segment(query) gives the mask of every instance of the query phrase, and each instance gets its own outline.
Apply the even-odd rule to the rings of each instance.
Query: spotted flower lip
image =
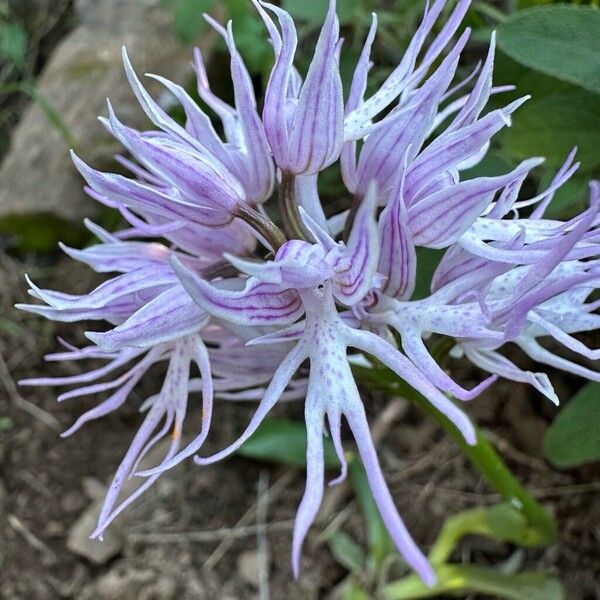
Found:
[[[347,419],[355,437],[362,459],[372,470],[369,477],[375,500],[399,550],[428,584],[435,582],[434,572],[411,538],[396,511],[384,481],[368,430],[365,413],[346,356],[348,346],[374,355],[420,391],[453,421],[469,443],[475,443],[474,429],[467,416],[450,401],[396,348],[373,333],[353,329],[342,322],[335,305],[335,300],[355,303],[370,291],[378,262],[378,233],[373,210],[377,200],[374,187],[359,209],[347,247],[337,243],[307,217],[307,225],[319,241],[315,244],[292,240],[281,248],[273,261],[258,265],[234,259],[234,264],[252,276],[243,291],[221,290],[197,277],[175,259],[173,265],[193,300],[210,314],[244,325],[257,324],[291,325],[299,315],[287,312],[295,299],[305,316],[303,328],[292,325],[295,346],[278,367],[246,431],[227,449],[207,459],[195,459],[200,465],[223,458],[237,449],[255,430],[279,398],[302,362],[308,358],[311,365],[306,401],[308,435],[306,491],[299,508],[295,526],[292,558],[294,573],[298,575],[302,542],[317,512],[323,493],[323,451],[321,435],[325,414],[342,467],[341,480],[345,477],[345,463],[340,432],[342,415]],[[259,338],[261,344],[282,342],[282,331]],[[159,469],[146,473],[156,475]]]
[[[72,154],[91,199],[120,212],[125,227],[113,234],[87,220],[86,225],[99,241],[83,249],[60,246],[66,254],[105,276],[105,282],[83,295],[48,290],[28,279],[33,302],[18,308],[58,322],[93,321],[86,334],[91,344],[80,349],[62,340],[65,350],[48,356],[49,361],[95,361],[95,367],[81,374],[25,380],[22,385],[71,386],[58,395],[59,402],[101,393],[104,398],[81,415],[63,436],[134,401],[138,384],[162,364],[164,380],[139,406],[144,418],[109,487],[93,537],[101,537],[112,521],[168,470],[189,457],[202,466],[229,456],[245,443],[278,402],[303,401],[307,433],[306,486],[294,525],[291,570],[298,577],[304,540],[317,513],[324,491],[323,432],[329,432],[342,469],[330,486],[344,480],[347,471],[342,423],[345,419],[362,462],[379,512],[399,552],[429,587],[435,584],[435,571],[406,528],[390,495],[369,431],[367,413],[349,362],[362,357],[379,361],[414,388],[453,423],[469,445],[477,443],[474,426],[463,408],[500,377],[530,384],[555,403],[559,400],[546,373],[525,371],[503,354],[506,344],[515,344],[537,362],[598,382],[600,377],[593,365],[559,355],[544,344],[549,338],[590,362],[600,359],[600,350],[587,347],[576,335],[598,329],[600,303],[593,295],[600,285],[600,183],[592,181],[590,208],[564,222],[544,217],[553,196],[579,168],[572,151],[547,187],[532,197],[523,197],[523,184],[543,158],[528,158],[505,174],[468,178],[467,170],[484,160],[493,136],[511,123],[527,96],[486,112],[490,97],[513,88],[492,85],[496,37],[492,34],[486,60],[461,81],[455,77],[470,31],[458,32],[470,0],[459,0],[451,11],[444,11],[445,0],[426,4],[423,17],[400,63],[370,96],[365,95],[378,19],[374,15],[344,103],[339,64],[342,48],[335,0],[331,0],[304,80],[294,64],[298,36],[291,16],[279,6],[252,0],[271,42],[275,59],[263,100],[258,102],[252,80],[235,42],[235,24],[206,19],[225,41],[229,53],[233,101],[230,105],[212,91],[201,52],[196,50],[193,65],[202,108],[182,86],[158,75],[149,75],[178,101],[186,118],[177,123],[148,92],[123,49],[125,71],[133,92],[156,130],[138,131],[121,122],[110,102],[103,124],[129,154],[116,159],[126,174],[101,172]],[[256,402],[256,409],[244,432],[227,447],[208,457],[202,447],[210,433],[214,401]],[[459,381],[437,362],[427,339],[442,335],[453,341],[452,357],[465,356],[489,375],[474,384]],[[318,193],[322,170],[338,161],[348,195],[329,205]],[[426,297],[414,298],[421,271],[418,248],[444,250]],[[157,465],[141,465],[163,438],[167,442]],[[123,482],[138,475],[139,487],[125,498]],[[200,393],[201,412],[190,406]],[[184,423],[193,431],[184,439]],[[279,204],[264,206],[276,195]]]

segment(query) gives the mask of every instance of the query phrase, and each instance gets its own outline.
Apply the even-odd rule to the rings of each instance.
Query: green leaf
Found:
[[[315,23],[322,23],[326,14],[329,0],[283,0],[283,8],[286,10],[295,18],[301,19]],[[341,25],[352,22],[355,18],[358,5],[358,0],[339,0],[337,7],[337,14]]]
[[[215,0],[178,0],[175,7],[174,18],[174,23],[177,34],[182,42],[187,43],[191,43],[195,41],[207,24],[203,18],[202,14],[211,10]]]
[[[461,179],[471,179],[479,177],[490,177],[503,175],[511,171],[515,166],[514,162],[508,157],[503,154],[496,151],[489,151],[480,163],[469,169],[462,172],[461,175]]]
[[[560,412],[546,433],[543,443],[544,454],[556,466],[562,468],[568,468],[595,461],[600,460],[600,397],[600,383],[589,383],[580,390]]]
[[[269,44],[259,43],[264,35],[264,24],[253,14],[242,14],[238,17],[235,17],[233,25],[236,44],[238,49],[242,55],[250,72],[254,74],[261,74],[266,67],[270,67],[273,61],[273,52]]]
[[[8,431],[12,429],[14,425],[14,424],[13,420],[9,417],[0,417],[0,431]]]
[[[519,63],[500,50],[497,50],[494,67],[494,85],[514,85],[516,89],[499,94],[492,95],[489,102],[490,109],[503,107],[511,101],[529,93],[536,100],[542,97],[562,91],[574,89],[571,84],[535,71]],[[513,121],[518,121],[522,108],[514,114]]]
[[[438,581],[433,587],[429,588],[414,574],[388,585],[383,591],[383,599],[388,600],[414,600],[424,598],[437,598],[441,594],[464,594],[479,593],[509,600],[561,600],[565,598],[564,591],[559,581],[554,577],[541,573],[506,574],[492,568],[469,565],[441,565],[436,570],[438,577]]]
[[[379,512],[374,500],[364,467],[358,458],[354,457],[349,463],[349,471],[351,480],[365,523],[370,558],[373,562],[375,572],[377,572],[385,557],[393,551],[394,545]]]
[[[22,66],[25,60],[27,45],[27,34],[23,27],[17,23],[0,23],[0,58],[11,62],[16,66]]]
[[[590,176],[584,173],[575,173],[570,179],[557,190],[552,201],[545,212],[544,217],[551,219],[562,219],[566,220],[575,216],[585,210],[589,204],[589,184]],[[547,188],[555,174],[555,170],[547,169],[540,185],[540,191]]]
[[[444,254],[445,250],[432,249],[419,247],[417,250],[417,278],[414,292],[411,300],[418,300],[429,296],[432,277]]]
[[[274,419],[265,419],[250,438],[237,452],[244,457],[278,463],[286,465],[302,467],[306,465],[306,451],[307,441],[306,428],[304,423],[297,421]],[[326,468],[338,468],[339,464],[331,439],[324,439],[324,456]]]
[[[335,531],[328,537],[327,541],[330,549],[336,561],[347,570],[352,573],[358,574],[362,572],[366,563],[366,557],[364,552],[356,540],[349,535],[342,531]]]
[[[0,94],[22,93],[26,94],[36,102],[44,113],[50,124],[56,128],[70,148],[76,149],[76,142],[69,128],[55,108],[52,105],[35,87],[25,82],[17,82],[3,85],[0,85]]]
[[[535,155],[546,157],[548,166],[555,167],[561,166],[567,155],[574,146],[578,147],[577,159],[581,161],[581,169],[588,172],[600,166],[600,154],[597,149],[600,145],[600,97],[580,89],[572,88],[531,100],[522,107],[515,116],[513,126],[505,132],[503,139],[506,149],[519,159]]]
[[[590,7],[560,6],[537,7],[515,13],[498,28],[498,44],[501,49],[519,62],[538,71],[581,86],[591,91],[600,92],[600,11]]]
[[[61,241],[70,246],[81,247],[89,237],[89,232],[79,223],[71,223],[55,215],[47,213],[26,215],[10,215],[0,218],[0,236],[4,236],[11,247],[17,248],[23,252],[30,251],[49,252],[57,249],[57,244]]]
[[[505,542],[509,542],[521,545],[527,545],[529,537],[529,529],[527,520],[521,512],[507,503],[505,503],[489,507],[477,508],[460,512],[447,518],[429,554],[430,561],[434,564],[441,564],[447,562],[460,539],[468,535],[479,535]]]
[[[339,594],[340,600],[373,600],[372,596],[365,592],[358,582],[354,581],[354,579],[350,577],[346,584],[342,588]]]

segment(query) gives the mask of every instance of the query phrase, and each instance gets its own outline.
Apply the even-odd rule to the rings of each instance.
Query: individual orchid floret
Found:
[[[222,237],[217,243],[209,233],[196,239],[193,246],[199,256],[172,250],[157,242],[122,239],[121,234],[109,234],[97,225],[87,222],[89,228],[102,242],[80,251],[64,247],[66,252],[99,272],[118,273],[87,294],[75,295],[41,289],[29,280],[31,295],[46,304],[18,305],[22,309],[56,321],[71,322],[75,321],[104,320],[112,325],[112,330],[86,332],[95,345],[80,349],[67,345],[67,352],[49,356],[48,360],[74,360],[97,359],[106,361],[105,365],[80,375],[22,381],[23,385],[78,386],[58,396],[60,401],[108,391],[108,397],[82,415],[63,435],[71,435],[86,423],[120,409],[137,385],[156,364],[168,362],[167,373],[159,395],[150,397],[142,406],[147,415],[117,471],[104,503],[95,536],[100,536],[109,523],[156,480],[156,475],[145,481],[128,497],[118,502],[123,483],[133,473],[144,456],[171,430],[172,442],[161,463],[169,460],[180,451],[182,428],[189,392],[201,392],[203,409],[200,431],[195,440],[198,449],[208,434],[211,417],[213,392],[210,353],[214,353],[219,393],[235,396],[249,386],[256,388],[267,383],[276,365],[277,353],[270,359],[243,357],[235,348],[241,344],[239,335],[209,322],[210,318],[186,293],[169,261],[175,253],[188,267],[219,276],[213,264],[220,259],[220,250],[248,252],[248,237],[222,228]],[[287,396],[295,398],[306,388],[299,381]],[[190,368],[193,362],[200,370],[200,378],[192,381]],[[241,339],[242,350],[245,340],[256,335],[253,331]],[[238,355],[235,363],[222,356],[224,351],[229,358]],[[102,380],[114,374],[113,380]],[[204,342],[210,341],[210,350]]]
[[[389,326],[399,334],[403,350],[417,368],[439,389],[461,400],[472,400],[496,380],[496,376],[492,375],[471,390],[466,390],[449,377],[430,354],[423,340],[433,333],[457,338],[468,337],[475,339],[503,340],[503,332],[495,330],[491,319],[485,312],[476,296],[465,295],[464,301],[453,304],[447,303],[445,299],[434,294],[424,300],[416,301],[401,301],[376,292],[376,297],[370,304],[369,310],[362,315],[366,323]]]
[[[121,211],[129,210],[146,219],[159,220],[167,227],[190,223],[220,227],[228,224],[242,213],[261,221],[255,209],[271,195],[274,179],[274,166],[262,123],[258,115],[250,77],[233,41],[231,27],[226,31],[215,24],[226,38],[231,54],[232,79],[234,83],[235,109],[220,102],[218,113],[224,121],[226,141],[221,140],[213,128],[210,119],[181,87],[161,77],[155,76],[181,103],[186,113],[186,126],[181,126],[155,102],[140,82],[123,48],[123,57],[126,73],[135,94],[148,117],[163,132],[143,133],[127,127],[120,122],[109,102],[109,119],[101,119],[111,134],[116,137],[142,166],[123,159],[119,161],[137,176],[133,178],[96,171],[73,154],[75,165],[89,184],[91,195],[99,201],[117,206]],[[196,63],[201,88],[208,90],[203,96],[210,95],[199,53]]]
[[[216,132],[209,118],[183,88],[160,76],[149,75],[165,86],[181,104],[186,116],[186,124],[183,128],[153,100],[138,78],[130,62],[125,48],[123,48],[123,60],[127,76],[133,91],[150,120],[174,141],[178,141],[221,163],[242,186],[246,201],[252,205],[260,204],[269,197],[273,187],[274,167],[262,124],[257,112],[254,92],[249,74],[235,45],[230,22],[226,31],[211,19],[211,24],[223,35],[230,51],[232,80],[234,88],[235,108],[223,103],[209,102],[223,121],[226,141],[222,141]],[[203,67],[201,55],[198,51],[195,56],[200,96],[207,97],[210,92],[203,91],[208,85]]]
[[[206,16],[209,21],[225,39],[231,56],[231,76],[234,92],[235,108],[216,98],[210,89],[200,50],[196,48],[194,66],[196,71],[199,95],[219,117],[222,123],[227,143],[223,144],[216,135],[209,118],[187,94],[182,88],[160,79],[177,98],[186,112],[186,128],[200,140],[210,136],[203,145],[217,157],[241,183],[244,189],[247,201],[252,205],[263,203],[271,194],[274,182],[274,165],[263,124],[258,114],[252,81],[243,60],[236,47],[231,22],[228,23],[226,31],[213,20]]]
[[[436,578],[426,559],[413,542],[400,519],[384,481],[369,432],[363,407],[347,359],[348,348],[352,347],[376,357],[420,391],[455,423],[470,444],[475,442],[474,431],[469,419],[428,380],[419,369],[392,345],[373,333],[356,329],[345,323],[336,309],[336,301],[353,306],[365,297],[375,282],[378,259],[377,228],[373,215],[376,197],[374,187],[357,213],[347,246],[337,243],[305,215],[306,224],[318,243],[291,240],[281,247],[273,261],[263,264],[231,259],[235,266],[251,275],[243,291],[231,291],[211,285],[178,263],[174,263],[187,290],[201,308],[218,318],[242,325],[283,325],[288,327],[250,341],[253,345],[278,344],[295,340],[295,345],[276,370],[251,422],[242,436],[227,449],[207,459],[195,459],[202,464],[219,460],[239,448],[254,431],[285,390],[294,374],[307,358],[310,362],[310,367],[306,407],[306,420],[308,432],[307,467],[307,488],[299,509],[294,532],[293,565],[296,575],[299,569],[302,542],[321,502],[324,476],[322,432],[325,415],[342,467],[342,479],[346,469],[341,440],[341,418],[345,416],[353,433],[368,474],[371,487],[383,518],[399,550],[427,583],[432,584]],[[300,306],[290,313],[290,304],[295,297]],[[297,324],[298,310],[306,316]]]
[[[207,350],[200,336],[196,334],[175,337],[172,341],[162,343],[152,342],[149,347],[137,348],[126,346],[114,351],[106,351],[94,346],[81,349],[70,347],[67,352],[48,356],[47,360],[71,360],[98,359],[107,361],[106,365],[83,374],[68,377],[21,380],[22,385],[50,386],[61,385],[75,385],[80,386],[59,396],[59,401],[110,391],[109,396],[99,404],[81,415],[73,425],[63,433],[63,437],[70,436],[88,422],[102,417],[120,408],[126,401],[133,390],[154,365],[167,361],[169,365],[165,379],[159,394],[149,399],[142,407],[147,414],[119,467],[110,486],[103,504],[96,529],[91,537],[102,537],[103,532],[114,518],[152,485],[159,476],[147,479],[127,497],[117,503],[124,481],[132,475],[140,461],[161,439],[170,433],[173,439],[161,462],[168,461],[180,448],[183,423],[185,418],[188,395],[188,381],[191,361],[196,362],[202,376],[201,390],[203,407],[202,424],[203,438],[208,432],[212,402],[212,381]],[[113,380],[105,382],[98,381],[125,367],[125,371]],[[195,319],[196,329],[201,329],[206,320]]]
[[[277,166],[284,172],[296,175],[308,175],[317,173],[338,159],[343,143],[343,96],[339,65],[339,25],[337,17],[335,0],[330,0],[328,10],[305,81],[300,86],[293,65],[297,41],[295,25],[287,12],[271,4],[254,2],[268,29],[276,59],[266,90],[263,117],[267,137]],[[281,28],[280,33],[263,7],[273,12],[278,18]]]
[[[361,198],[369,182],[376,181],[381,194],[385,197],[397,177],[398,164],[402,164],[403,158],[410,163],[419,152],[431,130],[442,96],[453,79],[461,52],[468,39],[469,30],[465,32],[436,70],[419,89],[391,112],[386,119],[386,126],[379,127],[367,137],[361,150],[355,177],[351,190]],[[351,180],[347,175],[346,180]]]
[[[497,201],[490,205],[484,214],[477,218],[459,240],[459,244],[470,253],[492,261],[504,262],[515,265],[537,262],[563,237],[576,226],[582,216],[580,215],[566,222],[543,218],[544,211],[553,197],[556,190],[563,186],[579,167],[579,163],[574,163],[575,150],[573,150],[548,187],[533,198],[516,201],[525,177],[518,178],[503,190]],[[588,231],[578,240],[570,251],[569,258],[582,258],[595,255],[598,241],[598,228],[600,218],[596,217],[591,223]],[[521,234],[524,234],[524,245],[520,247],[505,247],[501,245]],[[535,207],[529,217],[520,217],[519,211],[530,206]],[[503,218],[509,214],[512,218]]]

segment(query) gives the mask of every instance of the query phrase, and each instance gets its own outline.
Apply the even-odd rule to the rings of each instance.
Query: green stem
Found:
[[[425,585],[417,575],[413,574],[386,586],[383,590],[382,597],[386,600],[415,600],[427,598],[438,598],[442,594],[454,595],[459,594],[481,593],[509,600],[564,600],[564,591],[559,581],[554,577],[538,572],[529,572],[518,574],[506,574],[493,568],[467,565],[442,565],[437,568],[438,581],[434,587],[430,588]]]
[[[537,502],[517,480],[480,429],[476,427],[476,444],[472,446],[467,443],[460,432],[453,423],[424,397],[386,368],[380,367],[371,368],[353,367],[358,378],[374,387],[403,396],[420,409],[432,417],[455,441],[492,488],[498,492],[508,504],[524,515],[529,526],[525,541],[526,545],[541,546],[553,544],[557,537],[556,524],[541,504]]]
[[[237,208],[235,216],[241,219],[250,225],[266,239],[270,244],[275,252],[288,240],[280,229],[271,221],[265,216],[249,205],[244,203],[240,203]]]
[[[298,239],[308,241],[313,241],[313,237],[304,225],[299,212],[297,200],[294,194],[294,175],[289,173],[283,172],[278,194],[279,206],[285,233],[292,239]]]
[[[557,531],[556,524],[541,504],[531,496],[515,477],[480,429],[476,427],[477,443],[472,446],[466,443],[461,433],[448,418],[434,407],[421,395],[414,393],[408,399],[422,410],[434,418],[456,442],[489,484],[493,488],[513,507],[520,511],[527,519],[530,526],[527,545],[538,546],[551,545],[557,539]]]

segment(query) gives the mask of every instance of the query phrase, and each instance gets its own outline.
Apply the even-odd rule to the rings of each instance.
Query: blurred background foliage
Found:
[[[18,119],[28,99],[33,98],[38,102],[48,117],[50,125],[59,128],[67,141],[70,133],[64,126],[60,117],[38,92],[35,86],[35,78],[46,61],[55,45],[73,25],[73,0],[0,0],[0,160],[7,150],[11,129]]]

